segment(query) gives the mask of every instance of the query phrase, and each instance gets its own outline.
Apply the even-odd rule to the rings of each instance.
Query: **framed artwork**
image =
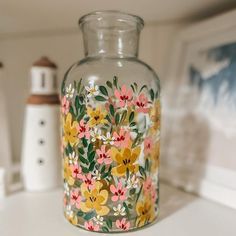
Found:
[[[230,12],[199,23],[191,26],[180,33],[173,51],[170,69],[164,89],[163,94],[163,131],[164,135],[162,145],[162,161],[161,178],[176,186],[232,207],[236,209],[236,10]]]

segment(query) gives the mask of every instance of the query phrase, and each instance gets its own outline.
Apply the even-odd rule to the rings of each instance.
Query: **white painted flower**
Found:
[[[104,219],[102,216],[98,215],[97,216],[93,218],[93,219],[96,224],[103,225],[104,221],[103,223]]]
[[[73,165],[71,164],[76,164],[78,160],[78,157],[75,152],[73,152],[69,154],[69,159],[68,157],[69,161],[69,165],[70,164]]]
[[[117,207],[113,207],[114,215],[115,216],[122,215],[120,216],[125,216],[126,214],[125,207],[122,207],[121,203],[120,205],[119,203]]]
[[[101,173],[97,170],[95,170],[93,174],[93,177],[94,179],[99,181],[100,179],[101,181]]]
[[[73,98],[75,90],[72,86],[72,84],[68,84],[70,85],[66,87],[66,97],[71,99],[72,98]]]
[[[106,136],[104,135],[103,134],[102,139],[104,144],[108,144],[113,145],[114,143],[115,138],[111,136],[110,132],[107,132]]]
[[[68,196],[69,196],[70,192],[68,183],[66,181],[64,184],[64,194]]]
[[[99,94],[99,89],[98,85],[96,85],[90,84],[89,86],[85,86],[86,91],[88,92],[87,97],[89,98],[93,96],[95,96]]]
[[[72,218],[74,214],[71,208],[71,205],[67,205],[66,208],[66,215],[71,218]]]
[[[92,142],[95,142],[97,139],[100,140],[102,139],[101,130],[95,127],[91,132],[92,133],[90,133],[92,138],[91,139]]]
[[[127,181],[127,189],[136,188],[138,187],[139,179],[135,177],[137,176],[133,175],[131,178],[131,175]]]

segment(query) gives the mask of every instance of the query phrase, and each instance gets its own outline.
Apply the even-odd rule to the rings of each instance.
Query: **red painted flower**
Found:
[[[111,199],[113,200],[111,201],[118,201],[120,199],[122,201],[123,201],[127,198],[126,196],[127,188],[124,187],[124,189],[121,182],[119,182],[116,188],[114,185],[111,185],[110,187],[110,191],[114,194]]]
[[[87,220],[84,224],[85,228],[90,231],[98,231],[99,229],[99,225],[94,224],[92,220],[88,221]]]
[[[61,109],[62,113],[66,115],[69,111],[69,107],[70,103],[66,98],[66,96],[63,96],[62,100],[61,98]]]
[[[110,150],[106,151],[106,149],[105,151],[106,147],[107,146],[103,145],[102,144],[101,149],[97,149],[96,152],[98,156],[97,162],[100,164],[104,163],[107,164],[111,164],[112,160],[110,154]]]
[[[79,210],[80,206],[80,203],[82,199],[81,195],[79,194],[79,190],[77,189],[75,189],[71,191],[70,196],[70,203],[71,205],[75,205],[77,209],[78,208]]]
[[[83,138],[84,137],[88,139],[90,136],[89,128],[88,124],[85,124],[84,120],[81,120],[78,126],[77,125],[77,130],[79,134],[78,136],[79,138]]]
[[[95,183],[95,179],[93,179],[91,173],[87,173],[89,174],[83,176],[82,179],[85,184],[86,184],[87,188],[92,189],[93,188]]]
[[[152,138],[148,137],[146,137],[144,141],[144,151],[145,155],[151,154],[151,151],[153,147],[153,142]]]
[[[142,92],[134,101],[134,105],[138,107],[137,111],[140,112],[144,113],[148,113],[149,110],[148,105],[148,99]]]
[[[129,230],[130,226],[130,222],[126,220],[128,219],[124,218],[121,220],[116,220],[116,224],[117,228],[124,230],[124,231]]]
[[[120,91],[116,89],[114,93],[116,98],[119,99],[119,106],[121,107],[125,107],[127,105],[131,105],[132,95],[132,91],[131,89],[127,89],[125,85],[122,86]]]
[[[130,132],[125,130],[126,129],[121,128],[119,132],[118,134],[118,132],[114,132],[113,135],[114,139],[115,137],[114,144],[117,147],[122,147],[120,148],[127,147],[128,147],[130,139]]]
[[[82,179],[83,177],[82,172],[82,168],[79,166],[77,165],[79,164],[75,164],[71,166],[72,176],[75,178]]]

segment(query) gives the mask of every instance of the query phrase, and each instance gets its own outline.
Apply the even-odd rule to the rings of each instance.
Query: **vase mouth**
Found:
[[[131,14],[120,11],[112,10],[106,10],[102,11],[95,11],[82,16],[79,20],[79,25],[81,28],[84,24],[85,23],[93,21],[101,22],[104,21],[108,21],[112,19],[114,21],[121,23],[133,24],[137,25],[138,29],[141,30],[144,26],[144,20],[140,17],[136,15]]]

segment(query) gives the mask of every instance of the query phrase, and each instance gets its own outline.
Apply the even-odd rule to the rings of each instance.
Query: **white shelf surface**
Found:
[[[132,236],[152,236],[156,235],[167,236],[203,236],[207,235],[212,236],[236,236],[236,210],[224,206],[183,192],[175,188],[169,186],[165,184],[161,184],[160,188],[161,192],[160,202],[161,211],[159,221],[152,225],[142,230],[117,235]],[[44,193],[34,193],[20,192],[11,196],[0,202],[0,236],[74,236],[102,235],[104,234],[91,233],[80,229],[69,224],[64,218],[62,211],[62,190],[55,190]]]

